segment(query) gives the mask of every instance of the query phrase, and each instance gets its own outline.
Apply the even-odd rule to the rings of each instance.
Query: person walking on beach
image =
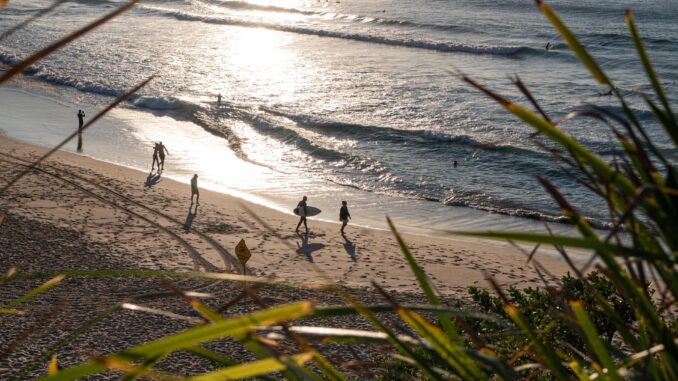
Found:
[[[78,110],[78,111],[77,115],[79,124],[78,131],[78,137],[77,150],[78,152],[82,151],[82,147],[83,143],[82,138],[82,129],[83,127],[85,114],[83,110]]]
[[[158,165],[159,167],[159,171],[165,170],[164,169],[165,154],[169,155],[169,153],[167,149],[163,144],[164,143],[160,142],[157,144],[157,148],[159,157],[159,161]]]
[[[191,205],[193,205],[193,197],[196,196],[196,200],[195,204],[200,206],[199,201],[199,193],[197,181],[198,181],[198,175],[196,174],[195,173],[191,180]]]
[[[303,221],[303,223],[306,230],[308,233],[308,228],[306,219],[307,213],[307,197],[303,196],[302,200],[298,203],[297,207],[299,216],[300,216],[300,219],[296,227],[295,231],[298,232],[301,225]]]
[[[158,169],[160,170],[159,151],[159,145],[158,143],[154,143],[154,147],[152,160],[152,167],[151,171],[153,171],[155,167],[156,163],[158,165]]]
[[[344,232],[344,228],[347,226],[348,222],[351,217],[347,207],[347,201],[342,201],[342,206],[340,209],[340,213],[339,218],[342,223],[342,226],[340,230],[343,236]]]

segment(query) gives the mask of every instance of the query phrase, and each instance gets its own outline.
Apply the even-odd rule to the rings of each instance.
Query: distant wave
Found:
[[[400,20],[376,17],[377,16],[354,15],[329,12],[319,12],[318,14],[325,17],[329,17],[336,20],[346,20],[362,24],[369,24],[388,25],[408,27],[429,29],[447,31],[455,30],[456,31],[469,31],[470,28],[458,25],[448,24],[429,23],[406,20]]]
[[[362,183],[357,183],[343,179],[329,179],[332,183],[360,190],[394,196],[395,195],[408,198],[438,203],[446,206],[463,207],[479,210],[491,213],[553,223],[570,224],[568,218],[563,215],[514,206],[509,200],[503,200],[495,195],[490,202],[488,195],[476,192],[464,192],[451,197],[443,197],[437,195],[444,193],[446,189],[429,189],[424,192],[413,190],[420,187],[415,184],[409,184],[400,182],[393,188],[377,183],[372,186]],[[605,230],[610,229],[613,225],[607,221],[591,218],[585,218],[595,228]]]
[[[569,219],[563,215],[552,214],[548,213],[524,208],[508,207],[503,207],[499,205],[492,205],[480,203],[463,197],[461,198],[456,197],[442,200],[435,200],[449,206],[456,206],[467,207],[493,213],[541,221],[556,223],[570,224]],[[606,230],[611,229],[613,225],[608,222],[591,218],[586,219],[594,228]]]
[[[152,11],[157,15],[174,18],[184,21],[190,21],[221,25],[226,25],[257,28],[263,28],[278,31],[324,37],[336,38],[371,43],[394,46],[432,50],[444,52],[460,52],[469,53],[512,56],[533,49],[525,46],[505,46],[475,45],[453,42],[443,42],[412,39],[400,39],[382,36],[352,33],[305,27],[242,20],[222,17],[206,16],[185,12],[159,8],[142,6],[141,8]]]
[[[264,5],[246,2],[246,1],[211,0],[201,0],[201,2],[220,6],[225,8],[239,10],[248,10],[283,13],[293,13],[307,15],[321,14],[323,12],[282,7],[271,5]]]
[[[92,81],[60,75],[53,73],[39,65],[35,65],[24,70],[24,74],[34,79],[56,85],[70,87],[86,93],[115,97],[123,95],[128,89],[118,89],[109,87]],[[174,97],[134,94],[128,98],[129,103],[137,107],[153,110],[174,110],[192,108],[197,106],[191,103]],[[14,54],[7,52],[0,52],[0,62],[7,65],[14,65],[21,61],[21,58]]]
[[[270,5],[263,5],[250,3],[242,1],[208,0],[201,0],[202,2],[219,6],[224,8],[236,10],[248,10],[270,12],[299,14],[301,15],[326,17],[337,20],[347,20],[355,23],[406,26],[434,29],[437,30],[458,30],[466,28],[457,25],[445,24],[424,23],[407,20],[397,20],[373,16],[344,14],[321,9],[315,10],[309,10],[294,8],[288,8]]]
[[[541,151],[509,145],[503,145],[499,142],[481,142],[466,134],[454,135],[442,131],[422,130],[407,130],[388,127],[346,123],[342,122],[324,120],[309,116],[292,114],[266,107],[260,108],[269,113],[287,118],[297,123],[302,127],[316,131],[326,136],[339,137],[352,137],[362,140],[387,141],[395,143],[420,144],[428,146],[435,145],[454,145],[467,146],[473,148],[525,155],[538,155],[543,156],[548,154]]]

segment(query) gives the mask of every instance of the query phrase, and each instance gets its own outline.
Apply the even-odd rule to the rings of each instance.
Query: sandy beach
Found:
[[[0,208],[7,216],[0,230],[0,261],[3,272],[16,265],[20,273],[96,269],[131,269],[183,271],[240,272],[233,249],[242,238],[252,251],[247,273],[302,285],[321,283],[325,277],[344,287],[365,302],[383,302],[370,288],[370,282],[375,281],[406,302],[417,303],[423,301],[415,279],[390,232],[348,225],[345,239],[339,233],[340,224],[309,220],[309,236],[295,234],[296,217],[223,194],[202,190],[198,210],[190,209],[190,178],[181,183],[66,152],[58,152],[35,171],[26,176],[0,198]],[[17,340],[10,356],[0,361],[0,374],[23,365],[58,339],[65,337],[83,322],[117,303],[151,293],[167,291],[157,279],[126,279],[79,278],[68,280],[27,304],[26,309],[48,315],[41,335],[20,336],[23,327],[30,332],[38,317],[19,317],[1,322],[6,333],[11,321],[14,335],[3,336],[2,348]],[[406,242],[439,291],[449,302],[468,299],[466,291],[469,286],[487,287],[484,272],[490,274],[504,287],[540,286],[541,282],[522,252],[484,243],[405,234]],[[124,309],[101,321],[95,328],[60,352],[66,365],[99,353],[109,352],[187,327],[187,323]],[[2,137],[0,141],[0,168],[2,181],[8,181],[46,149]],[[342,303],[339,297],[304,289],[263,288],[260,292],[271,305],[310,297],[322,304]],[[210,293],[209,305],[220,306],[238,294],[237,285],[221,282],[177,281],[176,288]],[[0,286],[0,299],[4,302],[37,285],[37,281],[10,283]],[[173,299],[152,299],[146,304],[188,315],[194,315],[186,304]],[[554,274],[563,274],[567,269],[564,263],[554,258],[540,256],[539,261]],[[339,327],[370,328],[362,319],[346,318],[328,323]],[[255,309],[253,303],[239,303],[226,313],[236,314]],[[176,359],[185,369],[201,369],[205,365],[188,365]],[[245,358],[249,356],[245,350],[230,348]]]
[[[184,271],[233,271],[234,264],[232,248],[243,238],[254,254],[248,264],[254,274],[297,282],[320,280],[318,270],[341,285],[352,287],[368,286],[373,279],[391,290],[410,292],[419,289],[390,232],[348,225],[345,239],[339,232],[340,225],[309,219],[309,235],[294,233],[298,217],[289,215],[223,194],[201,190],[200,206],[189,213],[190,193],[189,178],[185,184],[65,152],[58,152],[41,167],[44,171],[28,175],[2,197],[1,206],[7,213],[74,230],[89,242],[114,246],[127,260],[138,264],[139,268]],[[405,235],[405,240],[420,263],[435,282],[442,294],[453,295],[473,285],[484,287],[483,270],[493,275],[501,285],[523,287],[538,284],[539,280],[526,262],[525,255],[517,250],[483,243],[416,235]],[[30,160],[46,150],[2,137],[2,178],[7,179]],[[560,260],[544,257],[538,259],[555,274],[566,272],[566,265]],[[204,236],[208,236],[226,249],[227,253],[217,251]],[[193,246],[200,256],[186,249],[186,244]],[[323,212],[338,214],[338,210]]]

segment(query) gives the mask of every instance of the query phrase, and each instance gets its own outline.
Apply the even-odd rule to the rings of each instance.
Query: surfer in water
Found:
[[[342,223],[342,226],[340,230],[342,235],[344,234],[344,229],[347,225],[349,220],[351,217],[347,207],[347,201],[342,201],[342,206],[340,209],[340,213],[339,218]]]
[[[307,197],[303,196],[302,200],[299,202],[297,206],[300,219],[296,227],[295,231],[298,232],[300,227],[303,221],[303,223],[307,233],[308,232],[308,228],[306,219],[307,213]]]

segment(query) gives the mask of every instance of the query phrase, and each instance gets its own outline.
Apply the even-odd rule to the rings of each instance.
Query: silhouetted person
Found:
[[[546,47],[545,45],[545,50],[547,51],[549,50],[551,46],[551,42],[547,42]]]
[[[217,101],[217,105],[221,105],[222,97],[220,93],[218,95]]]
[[[78,110],[78,114],[77,115],[79,124],[78,131],[78,136],[77,151],[82,151],[82,147],[83,143],[82,138],[82,129],[83,127],[85,114],[83,110]]]
[[[342,201],[342,206],[340,209],[340,213],[339,218],[342,223],[342,226],[340,230],[342,234],[344,233],[344,229],[347,225],[349,220],[351,217],[347,207],[347,201]]]
[[[302,223],[302,221],[307,232],[308,231],[307,220],[306,222],[307,210],[307,197],[303,195],[303,199],[298,203],[297,207],[300,218],[300,219],[296,227],[295,231],[299,232],[299,228]]]
[[[169,153],[165,146],[164,146],[162,142],[159,142],[157,145],[159,160],[159,169],[160,171],[164,170],[164,168],[165,154],[169,155]]]
[[[458,165],[457,161],[455,160],[453,164],[453,166],[455,169]]]
[[[154,148],[152,160],[152,167],[151,172],[154,169],[156,164],[158,165],[158,169],[160,170],[159,150],[159,145],[158,143],[154,143]]]
[[[199,191],[197,182],[198,180],[198,175],[194,174],[193,178],[191,180],[191,205],[193,205],[193,197],[196,196],[196,205],[200,205],[199,202]]]

